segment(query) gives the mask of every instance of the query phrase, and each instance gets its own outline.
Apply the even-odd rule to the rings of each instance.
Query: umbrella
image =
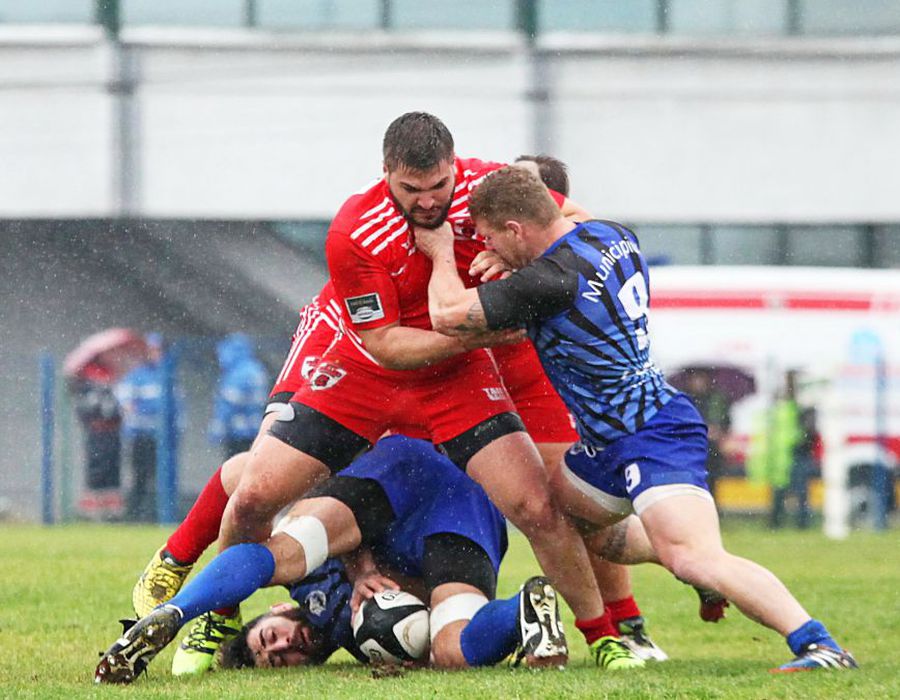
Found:
[[[72,379],[83,378],[98,366],[104,370],[110,381],[114,381],[148,359],[148,346],[142,335],[130,329],[124,328],[110,328],[87,337],[66,356],[63,365],[63,374]]]
[[[712,365],[698,364],[686,366],[667,376],[667,381],[678,390],[691,394],[691,377],[699,373],[704,373],[710,379],[710,384],[726,396],[730,404],[756,392],[756,384],[754,376],[746,370],[738,367],[727,365]]]

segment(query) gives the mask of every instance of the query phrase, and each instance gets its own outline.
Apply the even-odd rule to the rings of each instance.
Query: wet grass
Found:
[[[661,570],[646,566],[634,569],[635,591],[656,640],[674,660],[627,674],[604,673],[591,666],[584,647],[572,633],[573,658],[567,671],[538,673],[500,668],[449,674],[426,671],[409,672],[400,677],[379,679],[341,653],[320,669],[217,673],[191,680],[173,679],[168,670],[172,649],[164,651],[144,677],[130,687],[94,687],[90,681],[98,653],[114,640],[119,630],[116,620],[129,615],[130,588],[152,552],[165,538],[165,529],[121,526],[0,527],[0,698],[160,698],[314,697],[319,698],[555,698],[828,698],[845,697],[900,698],[900,676],[896,656],[900,638],[900,530],[881,534],[860,531],[844,542],[831,542],[817,532],[768,532],[745,522],[726,527],[725,542],[733,552],[753,558],[776,571],[812,613],[827,624],[843,644],[854,651],[863,668],[859,673],[823,673],[771,676],[766,670],[791,656],[780,637],[730,611],[728,619],[716,625],[702,623],[697,616],[695,594]],[[526,542],[515,536],[501,575],[500,594],[509,594],[536,569]],[[284,597],[278,591],[265,591],[245,605],[245,617]]]

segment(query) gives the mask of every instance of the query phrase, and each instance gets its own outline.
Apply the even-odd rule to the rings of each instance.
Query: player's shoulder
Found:
[[[471,189],[478,185],[489,174],[501,168],[506,166],[506,163],[482,160],[477,158],[468,158],[456,157],[456,165],[458,186],[462,184]]]
[[[377,256],[402,235],[409,228],[405,218],[395,203],[383,178],[368,188],[348,198],[338,211],[330,226],[326,246],[333,249],[335,245],[356,247],[371,255]]]
[[[367,220],[393,204],[386,184],[383,178],[379,178],[346,199],[337,212],[331,224],[330,230],[349,233],[358,222]]]
[[[624,224],[608,219],[591,219],[582,223],[582,227],[586,230],[596,235],[601,235],[621,239],[625,238],[629,239],[633,239],[637,238],[632,230]]]

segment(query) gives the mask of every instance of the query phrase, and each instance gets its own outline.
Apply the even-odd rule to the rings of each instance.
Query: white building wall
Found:
[[[0,216],[88,216],[110,211],[112,204],[112,103],[103,86],[103,78],[108,72],[108,54],[97,32],[77,32],[71,41],[58,43],[49,32],[17,40],[0,35]]]
[[[896,165],[900,152],[900,40],[859,40],[678,43],[672,40],[547,37],[543,46],[549,67],[549,120],[544,130],[535,130],[531,62],[514,35],[301,37],[242,33],[173,34],[171,30],[134,30],[123,38],[139,58],[137,214],[156,217],[272,218],[328,217],[346,196],[380,173],[380,137],[393,116],[414,108],[440,115],[454,132],[460,154],[507,160],[521,152],[548,150],[570,163],[575,198],[607,217],[643,221],[900,221]],[[116,213],[114,100],[105,86],[113,64],[99,32],[74,29],[68,38],[0,34],[0,217],[106,216]],[[547,141],[535,144],[535,133],[547,133]]]

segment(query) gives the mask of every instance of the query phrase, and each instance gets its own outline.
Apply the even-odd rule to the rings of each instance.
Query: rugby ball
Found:
[[[358,647],[372,663],[398,664],[407,661],[415,661],[425,658],[429,650],[429,613],[424,603],[416,597],[403,591],[386,590],[365,601],[360,607],[353,619],[352,626],[355,641]]]

